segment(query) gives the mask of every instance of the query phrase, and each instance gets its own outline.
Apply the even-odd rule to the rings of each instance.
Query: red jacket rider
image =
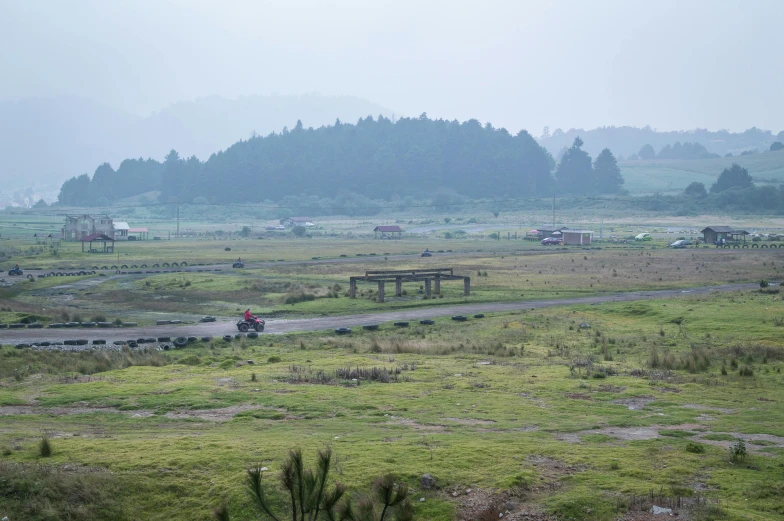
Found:
[[[244,320],[249,322],[254,320],[256,317],[252,315],[249,308],[245,310],[244,316]]]

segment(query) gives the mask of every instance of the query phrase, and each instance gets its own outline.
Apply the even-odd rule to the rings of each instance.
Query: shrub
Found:
[[[693,442],[688,442],[685,448],[686,451],[691,453],[698,454],[703,454],[705,451],[705,447],[701,444]]]
[[[51,444],[47,436],[45,434],[41,440],[39,444],[39,455],[42,457],[50,457],[53,452]]]
[[[759,281],[759,284],[760,288],[766,288],[769,286],[769,282],[763,279]]]
[[[741,369],[740,367],[739,374],[740,376],[751,377],[754,375],[753,369],[749,366],[748,365],[744,365]]]
[[[729,447],[730,459],[733,462],[739,462],[745,460],[747,453],[745,442],[741,439],[739,439]]]
[[[281,359],[279,356],[275,355],[271,356],[270,356],[267,361],[269,363],[278,363],[282,360]]]

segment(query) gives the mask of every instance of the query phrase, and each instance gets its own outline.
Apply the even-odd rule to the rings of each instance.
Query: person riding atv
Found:
[[[242,258],[238,258],[232,265],[233,268],[244,268],[244,264],[241,259]]]
[[[251,328],[258,332],[264,332],[265,321],[251,314],[250,309],[246,309],[243,319],[237,322],[237,327],[240,332],[246,332]]]
[[[23,270],[20,268],[18,262],[13,268],[8,271],[8,275],[11,276],[23,275]]]

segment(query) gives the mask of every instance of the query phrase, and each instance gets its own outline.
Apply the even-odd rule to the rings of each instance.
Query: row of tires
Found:
[[[186,347],[189,343],[194,343],[199,341],[206,342],[212,341],[214,337],[206,336],[200,338],[192,336],[188,337],[180,336],[182,337],[154,337],[125,340],[113,341],[112,344],[118,346],[127,346],[133,348],[139,347],[141,345],[157,343],[161,345],[162,350],[168,350],[172,348],[171,344],[176,348]],[[91,345],[95,346],[106,345],[107,341],[103,339],[96,339],[91,341],[86,339],[71,339],[58,342],[37,342],[29,344],[24,343],[16,344],[15,348],[44,347],[60,345],[71,346],[82,346]],[[248,338],[258,338],[258,333],[254,332],[250,332],[246,335],[236,334],[223,336],[224,342],[228,342],[241,339],[244,335]]]
[[[111,322],[66,322],[64,323],[50,323],[47,327],[52,329],[65,328],[75,328],[79,327],[90,328],[96,327],[101,328],[128,327],[137,327],[137,322],[128,322],[118,325]],[[33,329],[40,329],[44,327],[44,324],[38,323],[25,324],[23,323],[17,323],[13,324],[0,324],[0,329],[20,329],[24,328]]]
[[[147,268],[149,264],[143,263],[141,264],[133,264],[129,266],[128,264],[106,266],[108,265],[100,266],[92,266],[91,270],[105,270],[128,269]],[[155,263],[148,267],[158,268],[161,267],[187,267],[188,263],[185,261],[180,262],[174,262],[170,263],[166,262],[162,263]]]
[[[751,245],[745,244],[741,245],[735,244],[731,245],[727,244],[723,245],[717,245],[716,248],[731,249],[729,248],[736,249],[759,248],[769,248],[774,249],[779,248],[784,249],[784,244],[776,245],[778,244],[762,244],[752,243]]]
[[[341,335],[351,334],[351,328],[341,327],[334,330],[336,334]],[[463,322],[468,320],[468,316],[459,315],[451,317],[452,321]],[[375,324],[367,325],[362,326],[363,330],[374,331],[379,329],[379,325]],[[405,321],[399,321],[393,323],[394,326],[404,328],[409,326],[411,322]],[[436,321],[429,319],[418,320],[419,325],[434,325]],[[485,314],[474,314],[472,318],[479,319],[484,318]]]

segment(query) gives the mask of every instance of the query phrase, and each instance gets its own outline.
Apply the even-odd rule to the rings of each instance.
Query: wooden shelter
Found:
[[[746,236],[750,233],[744,230],[733,229],[732,227],[726,226],[709,226],[700,231],[704,237],[704,242],[708,244],[730,243],[741,244],[739,243],[746,244]]]
[[[368,282],[376,282],[378,286],[378,295],[377,302],[384,303],[385,282],[395,282],[396,286],[395,296],[402,297],[402,282],[424,282],[425,290],[425,296],[430,297],[432,293],[441,294],[440,281],[451,280],[464,280],[464,296],[470,296],[470,277],[454,275],[453,268],[436,268],[434,269],[408,270],[376,270],[366,271],[364,276],[350,277],[349,286],[349,294],[352,299],[356,297],[357,281]]]
[[[377,226],[374,230],[375,238],[388,239],[401,239],[403,231],[399,226],[395,225],[388,225],[386,226]]]
[[[94,233],[81,238],[82,252],[85,252],[85,244],[89,244],[87,251],[87,253],[108,253],[110,254],[114,252],[114,246],[115,240],[107,235],[100,233]],[[94,248],[93,245],[94,241],[101,244],[101,248]]]

